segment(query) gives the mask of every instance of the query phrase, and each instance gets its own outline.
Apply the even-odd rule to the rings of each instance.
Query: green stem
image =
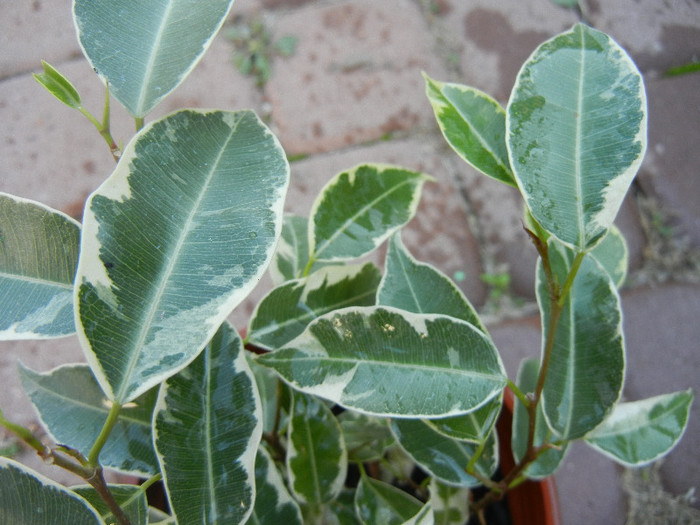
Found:
[[[121,150],[111,135],[110,126],[109,88],[107,84],[105,95],[105,102],[103,112],[103,120],[101,123],[86,109],[82,105],[77,108],[95,127],[108,145],[115,162],[118,162],[121,154]]]
[[[310,256],[308,261],[302,273],[301,277],[305,277],[309,274],[312,267],[315,262],[314,256]]]
[[[563,306],[572,286],[581,264],[585,256],[585,252],[578,252],[573,262],[573,263],[563,287],[562,287],[558,301],[558,305],[563,308]]]
[[[135,126],[136,132],[139,132],[144,126],[144,118],[142,117],[135,117]]]
[[[107,419],[88,456],[88,466],[97,467],[99,455],[107,440],[113,428],[117,421],[122,405],[118,403],[113,403],[110,409]]]
[[[519,401],[528,409],[530,405],[530,400],[525,393],[520,390],[514,382],[507,378],[507,385],[511,390]]]
[[[0,410],[0,424],[16,435],[36,451],[41,457],[45,457],[45,456],[49,450],[30,430],[20,425],[7,420],[4,416],[2,410]]]

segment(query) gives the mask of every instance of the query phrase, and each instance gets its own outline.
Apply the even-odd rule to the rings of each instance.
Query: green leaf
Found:
[[[320,525],[361,525],[361,521],[359,520],[355,511],[354,498],[356,490],[343,489],[336,499],[323,505],[321,510],[322,512],[317,522]]]
[[[103,523],[97,511],[88,504],[86,500],[57,483],[8,458],[0,457],[0,523],[8,524],[55,525],[99,525]]]
[[[608,418],[592,432],[585,437],[585,441],[594,448],[621,464],[634,467],[646,464],[663,457],[676,445],[683,435],[687,426],[690,409],[694,396],[691,390],[653,397],[645,400],[618,404]]]
[[[225,322],[198,358],[178,374],[168,379],[161,388],[154,416],[154,440],[170,502],[179,523],[244,523],[252,512],[255,498],[255,484],[254,479],[256,454],[262,433],[261,406],[254,378],[246,360],[240,338],[231,326]]]
[[[52,66],[46,62],[42,60],[43,73],[33,75],[34,79],[43,86],[50,93],[63,103],[72,108],[77,109],[81,107],[81,99],[77,91],[70,81]]]
[[[285,215],[280,238],[270,266],[270,274],[274,284],[278,286],[283,283],[300,277],[308,261],[309,254],[308,235],[308,218],[300,216]]]
[[[272,290],[257,306],[249,327],[248,338],[254,344],[271,349],[279,348],[301,334],[312,320],[331,311],[351,306],[366,306],[374,304],[378,285],[381,278],[379,270],[370,262],[363,265],[333,266],[325,267],[305,278],[286,283]]]
[[[23,339],[38,339],[71,335],[75,330],[73,311],[73,282],[77,265],[80,239],[80,225],[68,216],[36,202],[5,194],[0,192],[0,305],[0,340]]]
[[[551,448],[545,451],[533,462],[528,465],[525,471],[528,478],[535,479],[542,479],[554,473],[563,460],[568,448],[568,443],[564,443],[557,448]],[[527,408],[520,402],[516,400],[514,408],[511,447],[516,462],[523,458],[527,449],[527,445],[529,426],[529,414]],[[526,359],[521,362],[516,383],[522,392],[530,393],[535,391],[539,371],[539,359]],[[552,432],[548,427],[542,411],[542,406],[538,405],[536,416],[534,446],[538,447],[553,440]]]
[[[94,0],[73,0],[73,16],[81,47],[90,64],[104,81],[109,84],[110,92],[129,112],[133,117],[143,117],[181,83],[198,62],[225,20],[234,0],[212,0],[194,5],[190,0],[172,0],[156,3],[128,2],[105,2]]]
[[[561,439],[570,440],[582,437],[603,421],[619,398],[624,378],[625,354],[621,320],[621,308],[619,294],[609,275],[592,257],[587,255],[583,259],[572,287],[567,297],[559,322],[543,392],[543,410],[549,426]],[[550,262],[556,279],[561,283],[565,281],[574,259],[574,252],[552,239],[549,244]],[[548,332],[550,300],[541,261],[538,266],[537,297],[543,320],[542,334]]]
[[[318,504],[330,501],[340,493],[347,474],[347,452],[339,423],[326,405],[312,397],[301,394],[294,394],[288,433],[289,446],[287,456],[287,466],[291,490],[299,501],[310,504]]]
[[[461,487],[469,487],[479,485],[480,481],[465,471],[470,461],[476,452],[478,445],[452,439],[439,434],[425,421],[410,419],[392,419],[390,425],[391,429],[401,447],[425,471],[447,485]],[[495,433],[491,433],[481,454],[477,460],[475,466],[476,472],[485,477],[490,477],[496,470],[498,463],[497,441]]]
[[[115,499],[122,509],[132,525],[147,525],[148,521],[148,508],[145,492],[139,486],[133,485],[109,485],[108,487]],[[94,509],[98,511],[105,523],[117,523],[112,513],[101,497],[93,487],[88,485],[72,486],[71,490],[85,499]]]
[[[579,5],[578,0],[553,0],[554,3],[561,6],[569,8],[574,8],[578,6]]]
[[[350,461],[361,462],[380,461],[384,456],[384,451],[395,441],[384,419],[377,418],[346,409],[338,417],[343,434]]]
[[[256,498],[253,512],[247,522],[250,525],[274,525],[278,524],[291,525],[303,525],[302,516],[298,505],[289,494],[282,477],[275,466],[274,462],[265,448],[261,446],[258,450],[255,463]]]
[[[421,502],[407,493],[394,486],[376,479],[363,475],[356,490],[355,503],[356,512],[363,524],[368,525],[382,524],[387,525],[402,525],[415,516],[423,506]]]
[[[362,165],[337,175],[322,190],[312,207],[309,231],[311,260],[340,260],[356,258],[367,254],[376,248],[395,231],[408,222],[415,214],[423,183],[431,178],[426,175],[387,165]]]
[[[78,334],[96,378],[110,399],[124,404],[178,371],[194,359],[231,311],[258,283],[273,253],[282,224],[282,209],[290,172],[282,149],[275,137],[252,112],[209,112],[186,110],[171,115],[145,128],[129,143],[113,175],[87,200],[79,265],[76,280],[78,314],[81,325]]]
[[[426,94],[431,104],[439,126],[445,139],[459,156],[474,168],[499,181],[515,187],[515,182],[508,158],[506,143],[505,111],[496,101],[486,94],[474,88],[457,84],[439,82],[431,79],[424,73],[426,84]]]
[[[502,396],[497,396],[493,400],[481,407],[469,413],[445,418],[424,420],[426,423],[437,432],[447,437],[462,441],[468,441],[474,443],[479,443],[485,440],[491,431],[501,410],[502,402]]]
[[[351,409],[377,416],[436,417],[461,414],[477,409],[501,392],[506,381],[503,365],[491,340],[471,324],[446,316],[415,314],[387,307],[359,307],[345,309],[320,317],[310,324],[303,334],[281,349],[258,357],[258,363],[272,368],[296,389],[325,398]]]
[[[469,514],[470,490],[466,488],[448,486],[432,478],[429,485],[431,506],[433,510],[434,525],[463,525],[469,521]]]
[[[624,237],[619,229],[614,224],[609,232],[595,248],[590,253],[610,275],[613,281],[618,288],[622,286],[627,276],[628,264],[628,248]]]
[[[447,315],[469,322],[486,334],[486,330],[473,307],[456,285],[445,275],[431,265],[420,263],[410,254],[401,241],[400,233],[392,235],[387,252],[384,273],[377,295],[377,304],[394,307],[414,313],[437,314]]]
[[[105,397],[88,366],[81,364],[59,366],[49,372],[41,374],[20,365],[19,373],[24,389],[32,402],[43,424],[56,442],[67,444],[87,457],[108,416],[111,404]],[[158,472],[159,468],[152,442],[151,421],[158,390],[152,389],[121,409],[119,418],[100,454],[100,461],[103,466],[113,468],[136,475],[149,476]]]
[[[612,224],[627,190],[641,163],[646,147],[647,112],[645,92],[641,75],[627,53],[608,36],[585,25],[577,24],[570,30],[542,44],[531,56],[520,71],[508,105],[506,122],[509,157],[519,187],[533,215],[542,227],[565,243],[583,251],[590,249],[603,237]]]

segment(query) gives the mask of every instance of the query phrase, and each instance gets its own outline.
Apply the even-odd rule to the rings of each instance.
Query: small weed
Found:
[[[259,87],[264,86],[271,77],[271,64],[274,56],[289,57],[294,54],[298,41],[296,36],[288,35],[274,41],[270,32],[265,26],[260,17],[249,20],[240,20],[232,25],[226,33],[227,38],[234,44],[235,48],[233,59],[234,65],[242,74],[254,76]]]
[[[482,282],[489,286],[489,300],[494,301],[500,300],[508,291],[510,285],[511,277],[509,273],[505,272],[499,272],[497,273],[485,273],[480,276]]]

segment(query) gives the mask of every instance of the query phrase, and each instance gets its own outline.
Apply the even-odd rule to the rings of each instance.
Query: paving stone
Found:
[[[3,14],[0,18],[0,79],[36,69],[42,59],[52,64],[76,57],[81,53],[73,25],[71,0],[28,0],[17,2],[10,0],[2,0],[0,8]]]
[[[647,80],[646,86],[649,111],[649,142],[646,156],[639,178],[642,188],[648,193],[656,197],[676,228],[676,235],[688,238],[694,247],[700,247],[700,179],[697,174],[700,163],[700,125],[700,74],[688,74],[669,78]]]
[[[0,173],[0,190],[39,201],[80,218],[85,198],[114,170],[114,162],[103,140],[91,124],[76,111],[65,106],[49,94],[28,73],[0,82],[0,120],[5,124],[0,131],[0,155],[4,160]],[[215,40],[207,53],[188,79],[156,108],[147,120],[159,117],[181,107],[199,107],[229,109],[261,108],[261,97],[252,80],[244,77],[235,70],[230,61],[232,46],[220,36]],[[100,118],[105,89],[85,60],[79,59],[56,66],[77,86],[85,107]],[[116,102],[112,103],[112,129],[115,139],[126,143],[133,134],[134,122]]]
[[[682,65],[697,60],[700,53],[700,8],[696,0],[675,0],[671,2],[660,2],[656,0],[617,0],[613,2],[597,0],[583,0],[584,8],[593,26],[609,34],[628,51],[643,72],[654,70],[662,72],[670,67]]]
[[[433,39],[416,3],[406,0],[387,0],[383,2],[368,0],[348,0],[330,4],[312,4],[278,17],[274,29],[276,36],[293,35],[300,39],[293,57],[275,59],[272,79],[266,85],[265,93],[272,107],[272,117],[277,126],[283,146],[290,154],[324,152],[379,138],[394,131],[411,129],[422,124],[433,126],[433,114],[424,94],[424,84],[420,71],[424,70],[439,78],[445,74],[441,62],[432,52]]]
[[[403,241],[417,259],[431,263],[451,278],[462,271],[465,277],[458,284],[475,306],[482,304],[485,298],[485,288],[479,277],[482,272],[479,255],[479,248],[471,232],[459,193],[454,187],[449,173],[443,164],[435,142],[427,140],[409,140],[384,142],[340,152],[317,156],[292,164],[292,181],[287,201],[287,210],[292,213],[308,216],[312,204],[321,188],[337,173],[366,162],[396,164],[410,169],[427,173],[435,177],[437,181],[424,184],[422,198],[416,216],[403,231]]]
[[[697,321],[700,310],[700,286],[673,284],[655,288],[643,288],[623,293],[624,328],[627,348],[627,374],[624,393],[628,400],[638,400],[653,396],[692,388],[697,396],[700,391],[700,354],[697,349],[700,338],[700,326]],[[688,429],[678,446],[664,460],[661,470],[662,479],[666,488],[674,494],[684,494],[692,487],[700,491],[700,404],[696,400],[692,407]],[[696,501],[695,505],[700,507],[700,502]]]
[[[443,0],[447,6],[446,15],[438,21],[446,30],[440,34],[449,47],[455,50],[459,57],[461,77],[453,80],[481,89],[502,103],[507,101],[518,71],[523,63],[539,44],[573,25],[577,20],[576,14],[571,10],[554,5],[551,0],[507,0],[496,2],[489,0],[472,0],[465,2],[458,0]]]

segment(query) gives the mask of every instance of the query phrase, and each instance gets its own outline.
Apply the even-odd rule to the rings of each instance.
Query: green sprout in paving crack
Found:
[[[297,36],[287,35],[273,42],[271,34],[264,24],[261,18],[256,17],[249,21],[240,20],[227,29],[225,35],[235,46],[233,61],[237,69],[245,75],[255,76],[257,85],[261,87],[265,85],[272,75],[272,61],[275,56],[289,57],[294,54],[298,40]]]
[[[19,364],[21,384],[51,439],[45,442],[0,409],[0,423],[48,463],[74,474],[83,484],[66,488],[14,459],[0,456],[0,522],[43,525],[238,524],[464,524],[471,514],[484,522],[485,508],[516,492],[523,481],[549,477],[559,468],[570,444],[579,440],[625,466],[643,466],[669,453],[686,430],[693,392],[685,389],[639,401],[620,401],[626,361],[619,290],[627,271],[627,249],[614,219],[645,152],[647,112],[642,77],[627,54],[608,36],[580,23],[540,45],[519,72],[506,109],[477,89],[425,78],[427,96],[443,135],[458,155],[482,173],[517,189],[527,206],[526,231],[539,258],[535,289],[542,320],[542,341],[512,379],[482,318],[454,282],[434,265],[419,261],[403,243],[401,232],[417,213],[423,184],[436,182],[432,176],[389,164],[362,164],[335,174],[319,192],[307,217],[284,214],[291,168],[279,140],[253,111],[183,109],[146,124],[143,119],[191,72],[226,19],[233,0],[200,1],[170,0],[167,10],[144,9],[141,2],[74,0],[73,13],[82,51],[116,100],[136,120],[138,130],[118,156],[103,133],[117,166],[87,200],[81,223],[40,203],[0,192],[0,340],[48,339],[73,335],[86,360],[39,373]],[[227,319],[269,271],[273,288],[258,302],[245,326],[234,327]],[[260,24],[247,35],[246,48],[267,79],[273,44]],[[65,103],[80,110],[78,92],[47,67],[38,81]],[[161,480],[168,510],[152,508],[145,491]],[[510,436],[498,431],[502,408],[515,398]],[[146,481],[140,485],[107,483],[106,468]],[[491,285],[504,294],[508,275],[495,273]],[[366,259],[385,244],[382,268]],[[93,119],[100,133],[109,127]],[[486,488],[480,500],[472,489]]]

